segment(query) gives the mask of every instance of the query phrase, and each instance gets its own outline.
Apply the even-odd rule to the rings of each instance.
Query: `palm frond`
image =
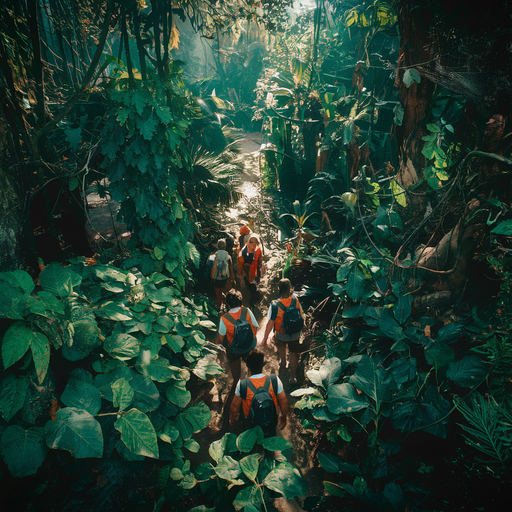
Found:
[[[512,447],[512,426],[505,415],[502,410],[493,398],[486,399],[481,395],[477,393],[471,397],[471,404],[469,405],[458,399],[455,402],[456,407],[462,414],[468,423],[467,425],[459,424],[468,435],[463,434],[468,444],[489,457],[502,463],[506,461],[510,456],[510,450]]]

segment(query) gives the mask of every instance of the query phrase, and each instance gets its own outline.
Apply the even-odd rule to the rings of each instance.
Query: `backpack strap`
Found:
[[[272,384],[273,389],[275,397],[276,397],[277,400],[278,388],[277,376],[275,374],[271,374],[270,377],[270,381]]]
[[[247,380],[250,380],[247,378],[240,381],[240,398],[241,396],[242,400],[245,400],[247,395]]]
[[[228,313],[226,313],[223,318],[227,319],[230,323],[235,324],[236,321],[232,315]]]
[[[264,391],[268,391],[270,386],[270,381],[267,375],[265,378],[265,382],[263,386]],[[254,384],[250,378],[247,378],[248,382],[248,385],[256,395],[257,389]]]
[[[292,297],[292,302],[291,300],[290,308],[297,308],[297,299],[296,297]]]

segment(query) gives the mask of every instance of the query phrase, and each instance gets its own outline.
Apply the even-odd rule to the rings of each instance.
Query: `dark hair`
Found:
[[[279,281],[279,291],[281,296],[288,295],[290,294],[291,288],[291,283],[289,279],[285,278]]]
[[[225,250],[226,248],[226,240],[224,239],[219,239],[217,243],[217,246],[218,250]]]
[[[256,375],[257,374],[262,373],[264,364],[264,353],[257,350],[253,350],[245,359],[245,361],[252,375]]]
[[[229,308],[230,309],[238,307],[242,305],[242,296],[241,292],[237,290],[234,287],[227,292],[226,297],[226,302]]]

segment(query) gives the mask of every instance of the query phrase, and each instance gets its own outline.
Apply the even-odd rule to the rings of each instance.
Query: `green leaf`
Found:
[[[112,385],[113,399],[113,403],[114,407],[118,407],[120,412],[124,410],[132,403],[134,396],[134,392],[127,379],[122,378],[115,381]]]
[[[147,377],[136,373],[132,371],[129,383],[134,392],[134,397],[132,403],[133,406],[143,412],[146,412],[154,410],[160,405],[160,395],[158,390],[153,381]]]
[[[390,371],[385,369],[378,364],[378,359],[375,357],[364,356],[357,366],[356,372],[350,377],[349,381],[371,398],[376,402],[377,410],[380,410],[380,402],[388,402],[393,399],[398,390],[397,384],[394,380]]]
[[[149,363],[145,364],[138,364],[136,367],[142,374],[147,376],[153,380],[157,382],[164,383],[170,380],[174,375],[172,370],[170,369],[168,360],[162,357],[158,357],[153,358]],[[145,356],[146,351],[143,351],[142,356]]]
[[[479,383],[488,374],[489,369],[485,363],[480,358],[473,356],[468,356],[458,361],[450,363],[447,371],[446,376],[456,384],[463,387],[473,387]]]
[[[185,382],[182,387],[176,383],[174,383],[167,388],[166,392],[166,396],[168,400],[176,405],[181,408],[185,408],[191,400],[191,393],[185,388]]]
[[[500,223],[491,231],[491,234],[493,234],[497,236],[512,236],[512,218],[511,220],[507,220]]]
[[[233,481],[237,479],[241,472],[240,463],[231,457],[229,456],[224,456],[214,469],[217,475],[224,480]]]
[[[348,295],[352,300],[356,301],[361,298],[364,293],[365,289],[365,282],[366,278],[361,268],[357,265],[352,268],[352,269],[348,276],[347,284],[345,288]]]
[[[48,369],[50,358],[50,345],[46,336],[40,333],[33,333],[33,337],[30,346],[37,376],[39,384],[43,382]]]
[[[337,414],[344,414],[353,413],[359,410],[367,408],[369,404],[364,398],[359,396],[355,388],[350,384],[345,383],[341,384],[336,384],[329,386],[328,391],[327,406],[330,412]]]
[[[258,485],[253,485],[243,489],[239,491],[233,503],[236,510],[244,508],[244,512],[249,512],[248,507],[252,506],[258,512],[261,508],[262,500],[261,491]]]
[[[240,467],[245,475],[250,480],[255,481],[257,476],[259,467],[260,454],[255,454],[249,455],[245,457],[240,460]]]
[[[1,383],[0,390],[0,414],[8,423],[12,418],[22,407],[24,405],[28,388],[28,380],[26,376],[16,377],[10,373]]]
[[[190,439],[184,442],[184,448],[192,452],[192,453],[196,453],[199,451],[200,447],[199,443],[197,441]]]
[[[107,337],[104,343],[105,350],[118,359],[123,361],[131,359],[139,355],[140,349],[140,344],[137,338],[125,333]]]
[[[56,414],[56,421],[50,421],[46,423],[45,427],[47,438],[47,443],[50,448],[67,450],[76,458],[99,457],[103,457],[103,437],[100,425],[92,415],[83,409],[77,409],[70,407],[58,410]]]
[[[67,297],[75,288],[79,287],[82,281],[81,276],[68,267],[63,267],[59,264],[53,263],[44,268],[39,277],[41,285],[45,291],[49,292],[58,297]]]
[[[101,393],[95,386],[84,381],[73,378],[71,378],[68,382],[60,398],[60,399],[66,406],[80,409],[84,409],[89,412],[92,416],[96,415],[99,411],[101,407]]]
[[[1,454],[8,467],[9,471],[14,478],[21,478],[30,475],[35,474],[45,459],[48,449],[45,438],[46,434],[44,428],[34,427],[27,430],[17,425],[13,425],[6,428],[1,439]]]
[[[212,443],[209,448],[209,453],[212,458],[217,462],[221,460],[225,453],[229,453],[237,450],[236,439],[237,441],[237,436],[232,433],[226,433],[221,439]]]
[[[35,335],[29,327],[24,322],[14,322],[7,330],[4,335],[1,350],[4,367],[6,369],[23,357],[29,348]]]
[[[240,452],[251,452],[256,442],[261,444],[264,438],[263,432],[260,426],[255,427],[247,430],[238,436],[236,443],[237,447]]]
[[[262,442],[263,447],[267,450],[272,451],[283,451],[288,449],[292,447],[292,443],[283,438],[279,436],[272,437],[264,438]]]
[[[408,88],[414,83],[420,83],[421,81],[421,76],[418,70],[413,68],[411,68],[406,70],[403,76],[403,81],[407,88]]]
[[[307,492],[307,484],[302,477],[298,469],[294,468],[291,464],[284,462],[269,473],[262,483],[270,489],[282,494],[285,498],[290,499],[297,497],[305,496]]]
[[[401,358],[394,361],[390,364],[389,369],[391,372],[396,383],[400,385],[413,380],[416,376],[416,359],[414,358],[409,359]]]
[[[124,414],[116,421],[114,426],[121,434],[121,440],[132,453],[158,459],[159,453],[156,433],[153,425],[147,415],[136,409],[132,409]]]
[[[204,380],[208,380],[215,376],[220,375],[225,373],[223,369],[217,362],[215,356],[211,354],[208,354],[199,360],[198,360],[192,371],[196,376]]]
[[[413,299],[413,296],[409,294],[405,295],[401,295],[398,300],[398,302],[393,309],[394,314],[395,318],[400,325],[403,325],[406,319],[410,316],[412,308],[411,307]]]
[[[424,353],[427,361],[430,364],[437,370],[448,365],[453,362],[455,357],[454,354],[453,349],[443,342],[436,341],[426,348]]]
[[[94,313],[99,317],[111,320],[122,322],[127,321],[132,319],[132,315],[130,311],[127,307],[120,303],[116,303],[109,301],[94,309]]]

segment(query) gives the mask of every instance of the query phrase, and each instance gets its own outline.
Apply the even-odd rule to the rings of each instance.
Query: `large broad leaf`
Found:
[[[2,356],[3,364],[5,369],[9,367],[17,361],[22,358],[29,348],[35,335],[29,327],[23,322],[14,322],[5,333],[2,344]]]
[[[295,497],[300,497],[305,495],[307,491],[307,484],[302,477],[298,469],[297,469],[287,462],[283,462],[266,476],[262,483],[270,489],[280,493],[287,499],[291,499]]]
[[[65,405],[69,407],[74,407],[80,409],[84,409],[89,412],[93,416],[98,413],[101,407],[101,392],[93,385],[78,379],[71,378],[68,382],[60,398]]]
[[[104,345],[105,350],[115,357],[121,360],[128,360],[138,356],[140,351],[140,344],[137,338],[125,333],[111,336],[106,339]]]
[[[498,224],[490,233],[499,236],[512,236],[512,220],[507,220]]]
[[[30,294],[34,287],[34,283],[28,274],[23,271],[16,271],[12,272],[0,272],[0,318],[23,319],[23,313],[25,308],[30,300]]]
[[[217,475],[221,478],[229,481],[233,481],[237,479],[241,472],[240,463],[231,457],[229,456],[224,456],[214,469]]]
[[[44,290],[58,297],[67,297],[74,289],[80,285],[82,280],[81,276],[68,267],[63,267],[56,263],[52,263],[44,268],[39,277],[40,283]]]
[[[488,374],[489,369],[485,363],[479,358],[475,356],[469,356],[455,362],[450,363],[446,376],[456,384],[463,387],[474,387]]]
[[[377,358],[373,357],[364,356],[358,364],[355,374],[350,377],[350,382],[354,384],[358,389],[362,391],[376,402],[376,410],[380,410],[380,402],[388,402],[393,399],[398,390],[398,386],[394,380],[390,371],[385,369],[378,364]]]
[[[354,386],[348,383],[344,383],[342,384],[337,384],[329,386],[328,391],[327,406],[330,412],[336,414],[346,414],[353,413],[359,410],[367,408],[370,404],[366,401],[364,396],[358,395]]]
[[[436,342],[450,343],[458,341],[464,333],[464,324],[456,322],[451,322],[440,329],[436,338]]]
[[[45,426],[47,437],[47,443],[50,448],[68,450],[75,458],[98,457],[103,457],[103,437],[100,425],[95,418],[86,411],[82,409],[67,407],[56,412],[56,421],[48,421]]]
[[[159,457],[158,443],[156,433],[153,425],[147,415],[136,409],[132,409],[121,416],[115,423],[115,427],[121,434],[121,440],[131,452],[136,454],[155,458]]]
[[[420,83],[421,81],[421,76],[418,70],[414,68],[408,68],[404,73],[403,77],[403,81],[407,88],[408,88],[416,82],[416,83]]]
[[[26,376],[16,377],[10,373],[1,383],[0,390],[0,414],[7,422],[11,420],[14,415],[21,409],[25,401],[29,382]]]
[[[27,430],[17,425],[8,426],[2,435],[1,444],[1,450],[2,456],[7,465],[12,476],[16,478],[21,478],[30,475],[35,474],[45,459],[48,449],[46,442],[46,433],[44,428],[34,427]]]
[[[134,392],[134,396],[132,404],[133,406],[143,412],[146,412],[154,410],[160,405],[160,395],[158,390],[153,381],[147,377],[139,374],[133,371],[130,372],[131,378],[129,382]]]
[[[40,333],[33,333],[33,337],[30,346],[33,360],[39,384],[43,382],[48,369],[50,358],[50,345],[47,337]]]
[[[198,360],[192,371],[196,376],[204,380],[208,380],[215,376],[220,375],[225,373],[221,366],[217,363],[215,355],[209,354]]]
[[[185,440],[189,439],[193,433],[199,432],[207,426],[211,418],[211,412],[207,405],[201,402],[191,407],[190,407],[176,417],[176,427],[180,432],[181,436]]]
[[[191,393],[186,388],[186,383],[183,381],[179,381],[177,382],[173,382],[166,390],[166,396],[169,401],[174,404],[181,408],[185,408],[191,400]]]
[[[170,380],[174,375],[173,371],[170,369],[168,360],[162,357],[157,357],[150,359],[147,363],[137,364],[136,368],[142,374],[147,376],[153,380],[157,382],[164,383]],[[143,351],[141,355],[144,356],[141,358],[143,362],[145,360],[145,356],[148,351]]]
[[[403,384],[414,379],[416,375],[416,359],[414,358],[409,359],[401,358],[392,362],[389,367],[394,379],[398,385]]]
[[[236,443],[239,451],[247,453],[253,450],[255,443],[262,443],[264,437],[263,432],[260,426],[253,427],[255,428],[247,430],[238,436]]]
[[[256,454],[249,455],[245,457],[240,460],[240,467],[246,477],[250,480],[255,481],[258,473],[260,457],[260,454],[256,453]]]
[[[239,491],[233,503],[236,510],[244,509],[244,512],[248,512],[251,510],[261,511],[262,495],[260,487],[256,485],[252,485],[243,489]]]
[[[333,454],[328,454],[320,452],[318,455],[318,459],[321,465],[324,470],[330,473],[346,472],[353,476],[358,477],[362,477],[363,475],[360,468],[355,464],[347,462],[343,460],[338,456]]]
[[[393,318],[390,313],[382,316],[379,321],[378,325],[380,329],[384,334],[386,336],[394,340],[399,340],[403,338],[402,328],[394,318]]]
[[[340,359],[336,357],[327,359],[322,362],[319,370],[309,370],[306,374],[309,380],[315,385],[324,387],[326,389],[330,385],[337,381],[341,373],[342,367]]]
[[[120,412],[124,410],[133,402],[134,392],[127,379],[121,378],[112,383],[113,403],[114,407],[118,407]]]
[[[291,442],[279,436],[264,438],[262,442],[263,447],[267,450],[272,451],[281,451],[286,450],[292,447]]]
[[[109,301],[94,309],[95,314],[100,317],[103,318],[116,321],[127,321],[132,319],[132,314],[130,310],[122,303]]]
[[[225,453],[229,453],[237,450],[236,442],[237,436],[232,433],[226,433],[221,439],[212,443],[209,448],[209,453],[212,458],[217,462],[219,462]]]
[[[394,314],[395,318],[399,324],[403,325],[405,321],[410,315],[412,310],[412,306],[413,296],[409,294],[405,295],[401,295],[399,298],[397,303],[394,308]]]
[[[453,362],[455,357],[453,349],[443,342],[436,341],[429,346],[425,351],[425,357],[428,363],[432,365],[437,370],[448,365]]]
[[[365,282],[366,278],[362,270],[359,265],[353,266],[348,278],[345,288],[348,295],[352,300],[356,301],[361,298],[364,293],[365,289]]]

